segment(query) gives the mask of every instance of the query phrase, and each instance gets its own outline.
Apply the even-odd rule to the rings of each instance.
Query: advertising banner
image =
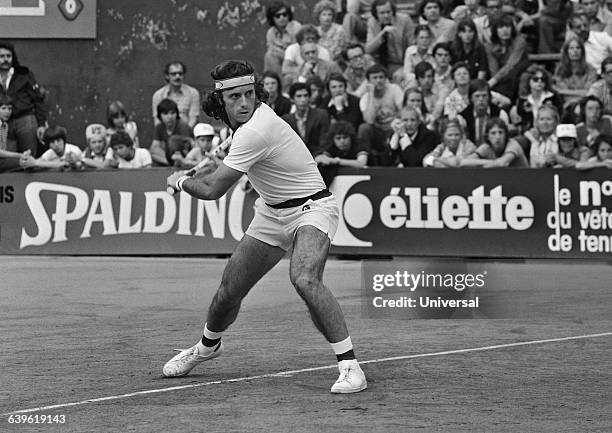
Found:
[[[445,257],[572,258],[610,258],[612,249],[612,178],[606,169],[592,171],[513,169],[488,170],[478,169],[340,169],[331,186],[340,206],[340,221],[332,246],[332,254],[438,256]],[[153,255],[230,254],[252,218],[256,192],[246,192],[240,183],[217,201],[199,201],[185,194],[169,196],[163,187],[169,171],[164,169],[144,170],[3,174],[0,178],[0,254],[44,254],[95,255],[136,254]]]

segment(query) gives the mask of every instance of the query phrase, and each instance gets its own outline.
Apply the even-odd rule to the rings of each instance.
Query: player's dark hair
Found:
[[[62,139],[65,143],[67,139],[67,132],[65,128],[56,125],[52,125],[45,129],[42,139],[44,144],[48,146],[50,145],[50,143],[58,139]]]
[[[177,121],[180,117],[178,106],[175,101],[170,99],[166,98],[161,100],[156,109],[157,113],[157,117],[160,121],[162,120],[161,115],[173,112],[177,113]]]
[[[248,75],[255,73],[254,67],[249,62],[242,60],[229,60],[219,64],[212,69],[210,73],[213,80],[221,80]],[[216,90],[209,93],[203,99],[202,108],[205,113],[209,116],[222,121],[231,127],[229,119],[225,110],[222,93],[222,90]],[[266,102],[268,98],[267,92],[265,91],[260,81],[254,84],[256,98],[257,102]]]

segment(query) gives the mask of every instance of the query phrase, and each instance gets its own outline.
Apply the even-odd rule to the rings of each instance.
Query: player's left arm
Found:
[[[183,190],[194,197],[204,200],[216,200],[225,194],[229,188],[241,178],[244,173],[229,167],[221,162],[213,172],[206,170],[197,173],[192,177],[185,180],[182,185]]]

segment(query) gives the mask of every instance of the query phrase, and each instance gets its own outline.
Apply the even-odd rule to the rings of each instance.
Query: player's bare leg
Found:
[[[216,358],[223,352],[223,346],[221,340],[221,334],[237,317],[241,303],[250,290],[284,255],[285,251],[280,248],[271,246],[248,235],[245,235],[230,258],[224,270],[220,287],[214,297],[209,308],[207,321],[201,341],[191,348],[184,350],[167,362],[163,369],[163,374],[168,377],[185,376],[198,364],[204,361]]]
[[[294,241],[290,267],[290,275],[291,281],[300,296],[307,304],[312,320],[317,328],[331,344],[339,362],[340,376],[330,390],[334,393],[349,393],[361,391],[367,387],[365,376],[356,361],[343,313],[338,302],[331,292],[322,282],[322,277],[330,245],[330,241],[327,235],[313,226],[303,226],[297,230]]]

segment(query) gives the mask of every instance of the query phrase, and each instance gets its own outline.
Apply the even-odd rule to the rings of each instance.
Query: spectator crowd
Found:
[[[339,166],[426,167],[571,167],[581,170],[597,167],[612,168],[612,3],[593,0],[422,0],[414,6],[414,15],[402,13],[395,0],[320,0],[314,5],[311,24],[295,21],[291,4],[277,0],[266,5],[267,29],[263,71],[258,78],[268,97],[265,102],[298,133],[325,174]],[[68,143],[65,128],[48,124],[44,92],[31,70],[20,64],[13,45],[0,41],[0,172],[23,169],[60,169],[141,168],[153,166],[192,167],[208,155],[229,132],[199,121],[201,93],[185,82],[187,67],[183,61],[172,61],[164,68],[165,85],[152,94],[153,139],[149,146],[139,141],[137,125],[120,100],[108,103],[106,122],[86,126],[84,148]]]

